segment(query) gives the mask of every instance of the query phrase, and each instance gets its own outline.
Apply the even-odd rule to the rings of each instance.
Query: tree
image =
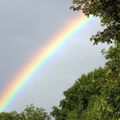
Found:
[[[107,42],[108,44],[112,43],[109,49],[107,50],[102,50],[102,52],[106,60],[105,66],[102,68],[96,69],[86,75],[83,74],[74,84],[73,86],[66,91],[64,93],[65,98],[64,99],[60,101],[60,103],[59,107],[53,107],[53,112],[52,110],[51,115],[55,117],[56,120],[120,120],[120,67],[120,0],[73,0],[73,4],[75,4],[70,8],[76,11],[77,10],[82,10],[84,14],[88,16],[92,15],[100,18],[101,22],[101,24],[105,29],[101,32],[97,32],[97,34],[92,36],[90,39],[94,44],[98,44],[99,42],[103,43]]]
[[[86,75],[83,74],[73,85],[73,86],[66,91],[64,93],[65,98],[64,99],[60,101],[60,103],[59,107],[53,107],[53,112],[52,110],[51,115],[55,117],[56,120],[119,120],[120,118],[120,86],[120,71],[114,67],[112,66],[111,65],[111,61],[114,61],[116,57],[110,56],[114,53],[111,54],[112,49],[114,51],[115,48],[111,48],[107,54],[106,53],[106,57],[108,60],[104,68],[95,69],[95,70],[91,72]],[[113,67],[116,71],[112,71]],[[120,46],[118,52],[120,53]],[[119,59],[119,65],[120,63],[120,57]],[[110,66],[108,65],[109,63],[110,65]]]
[[[15,111],[7,113],[4,112],[0,113],[0,120],[50,120],[50,116],[47,114],[43,108],[37,108],[33,105],[32,104],[28,106],[24,109],[25,110],[20,113],[18,113]]]
[[[35,108],[35,105],[34,107],[31,103],[31,105],[26,107],[25,109],[21,114],[22,118],[24,118],[24,120],[50,120],[50,116],[47,116],[49,115],[45,112],[43,111],[46,111],[42,108]]]
[[[6,113],[4,112],[0,113],[0,120],[21,120],[20,117],[20,115],[15,111],[11,111],[13,112]]]
[[[119,23],[120,19],[120,0],[73,0],[73,2],[74,6],[72,6],[73,10],[82,10],[84,14],[88,16],[91,15],[98,17],[101,19],[101,24],[106,27],[102,32],[99,31],[96,35],[92,36],[91,40],[95,42],[93,43],[96,44],[99,42],[105,43],[103,42],[112,43],[114,41],[120,41],[120,21]]]

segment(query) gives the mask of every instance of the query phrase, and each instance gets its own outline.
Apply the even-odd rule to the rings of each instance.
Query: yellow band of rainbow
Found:
[[[65,45],[70,39],[76,33],[81,30],[84,25],[90,21],[92,17],[88,18],[82,14],[76,17],[71,21],[63,28],[53,37],[49,39],[50,42],[42,49],[38,50],[36,54],[32,57],[26,65],[15,75],[13,79],[11,79],[9,83],[5,86],[2,92],[0,92],[0,112],[7,110],[11,103],[15,98],[17,95],[25,86],[30,81],[37,70],[42,68],[53,54]]]

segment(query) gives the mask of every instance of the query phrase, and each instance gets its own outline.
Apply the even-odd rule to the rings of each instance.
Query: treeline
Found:
[[[64,99],[60,101],[60,103],[58,107],[54,106],[52,109],[51,115],[56,119],[54,120],[120,120],[120,0],[73,0],[73,5],[71,8],[72,10],[77,11],[82,10],[84,14],[88,16],[92,15],[96,17],[99,17],[101,21],[101,25],[105,28],[103,31],[98,31],[96,35],[94,35],[89,39],[94,43],[92,44],[97,45],[99,43],[106,43],[111,44],[111,45],[108,50],[104,49],[102,53],[106,60],[104,67],[95,69],[95,70],[87,74],[83,74],[73,85],[72,87],[65,91],[64,90],[64,94],[65,98]],[[0,120],[50,120],[50,116],[42,109],[40,108],[36,108],[32,105],[30,105],[21,113],[14,112],[6,113],[0,113]]]
[[[42,108],[37,108],[33,105],[32,104],[28,106],[26,106],[26,107],[23,111],[19,113],[15,111],[10,112],[6,113],[8,112],[4,112],[0,113],[0,120],[50,120],[51,119],[47,112],[44,112],[46,111]]]

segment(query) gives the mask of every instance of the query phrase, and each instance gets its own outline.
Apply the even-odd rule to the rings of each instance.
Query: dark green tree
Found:
[[[20,113],[18,113],[15,111],[7,113],[4,112],[0,113],[0,120],[50,120],[51,119],[49,115],[47,114],[43,108],[37,108],[33,105],[32,104],[28,106],[24,109],[25,110]]]
[[[84,14],[88,16],[91,15],[98,17],[101,19],[101,24],[106,27],[105,28],[101,33],[100,30],[97,34],[92,36],[91,40],[95,42],[93,43],[96,44],[99,42],[105,43],[103,42],[111,43],[115,40],[116,41],[120,41],[120,0],[73,0],[73,4],[75,4],[70,8],[73,8],[73,10],[82,10]]]
[[[43,108],[37,108],[33,105],[31,103],[31,105],[26,107],[22,113],[20,114],[23,119],[24,120],[50,120],[50,116],[47,114]]]
[[[0,120],[22,120],[20,118],[22,117],[15,111],[12,112],[7,113],[5,112],[0,113]]]
[[[109,49],[107,50],[102,50],[102,52],[106,60],[105,66],[102,68],[96,69],[86,75],[83,74],[78,81],[75,82],[73,86],[66,91],[64,93],[65,98],[64,99],[60,101],[60,103],[59,107],[53,107],[53,112],[52,110],[51,115],[55,117],[56,120],[120,120],[120,0],[73,0],[73,6],[70,8],[76,11],[82,10],[84,14],[88,16],[92,15],[96,17],[99,17],[101,21],[101,25],[104,26],[104,30],[102,32],[98,31],[96,35],[93,35],[90,39],[94,44],[98,44],[99,42],[104,43],[108,43],[108,44],[112,43]]]

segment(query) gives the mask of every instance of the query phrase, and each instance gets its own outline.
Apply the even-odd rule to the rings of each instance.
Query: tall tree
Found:
[[[102,52],[106,59],[106,62],[104,67],[102,68],[96,69],[86,75],[82,75],[79,80],[75,82],[73,86],[66,91],[64,93],[65,98],[64,99],[60,101],[60,103],[59,107],[53,107],[53,112],[52,110],[51,115],[55,117],[56,120],[120,120],[120,67],[120,0],[73,0],[73,6],[70,8],[76,11],[77,10],[82,10],[84,14],[88,16],[92,15],[100,18],[101,22],[101,25],[105,28],[102,32],[98,31],[96,35],[93,35],[90,39],[94,44],[98,44],[99,42],[104,43],[108,43],[108,44],[112,43],[109,49],[107,50],[104,49]]]

